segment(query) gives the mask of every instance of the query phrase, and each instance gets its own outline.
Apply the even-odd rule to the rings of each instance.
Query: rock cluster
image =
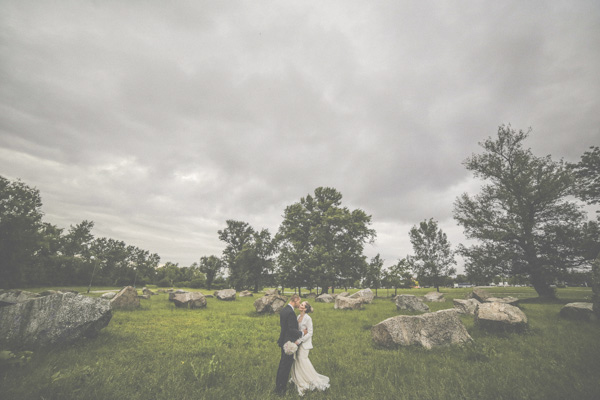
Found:
[[[354,298],[338,296],[335,299],[334,309],[351,310],[362,309],[364,303],[361,298]]]
[[[241,292],[240,291],[239,297],[253,297],[253,296],[252,292],[248,291],[249,290],[245,290]]]
[[[218,300],[231,301],[235,300],[236,296],[236,291],[233,289],[226,289],[222,290],[214,291],[214,295]]]
[[[335,299],[332,295],[328,294],[322,294],[316,298],[316,302],[331,303],[335,301]]]
[[[460,299],[454,299],[453,301],[454,307],[459,314],[465,314],[474,315],[477,307],[480,303],[477,299],[471,298],[473,299],[468,299],[464,300]]]
[[[527,318],[523,311],[516,307],[509,304],[496,302],[486,302],[478,305],[475,311],[475,322],[482,328],[493,331],[521,331],[525,329],[527,324]]]
[[[274,293],[273,295],[266,295],[262,297],[255,300],[254,305],[256,312],[261,313],[279,313],[283,307],[285,307],[287,302],[287,298]]]
[[[362,301],[362,302],[366,304],[370,304],[373,301],[374,297],[374,293],[369,288],[361,290],[349,296],[346,296],[352,299],[358,299]]]
[[[131,286],[125,287],[113,297],[110,301],[110,305],[112,309],[127,309],[129,310],[141,307],[140,306],[140,300],[138,296],[137,290]]]
[[[187,292],[183,293],[179,293],[174,295],[173,301],[176,307],[193,309],[204,308],[207,306],[207,301],[205,297],[202,293],[198,292]]]

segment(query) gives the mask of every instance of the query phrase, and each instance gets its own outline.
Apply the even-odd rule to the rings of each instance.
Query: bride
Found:
[[[298,349],[294,357],[294,362],[291,371],[291,380],[296,384],[299,394],[303,395],[305,390],[325,390],[330,386],[328,377],[317,373],[308,357],[309,350],[313,348],[312,344],[313,328],[312,318],[307,314],[312,312],[314,308],[307,302],[302,302],[299,307],[300,313],[298,316],[298,324],[300,330],[307,333],[297,341]]]

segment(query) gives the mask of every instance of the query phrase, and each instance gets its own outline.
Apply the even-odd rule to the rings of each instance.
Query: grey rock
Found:
[[[114,298],[110,300],[110,304],[112,309],[134,309],[140,307],[140,299],[139,301],[137,290],[131,286],[126,286],[128,287],[123,288],[120,292],[116,294]]]
[[[444,294],[440,292],[434,291],[435,292],[430,292],[425,295],[424,297],[424,301],[429,302],[445,302]]]
[[[477,306],[475,313],[475,322],[482,328],[493,331],[504,331],[508,330],[517,331],[521,331],[525,329],[528,321],[526,315],[517,307],[504,303],[493,302],[491,303],[482,303]]]
[[[593,303],[579,302],[575,302],[573,303],[569,303],[562,307],[560,311],[560,316],[568,319],[579,320],[594,321],[598,319],[594,312],[593,307]]]
[[[485,302],[487,298],[492,297],[489,293],[482,289],[478,288],[474,288],[470,294],[469,294],[468,298],[473,298],[477,300],[482,303]]]
[[[518,303],[519,299],[515,297],[510,296],[503,298],[489,297],[484,301],[487,302],[496,302],[508,304],[515,305]]]
[[[151,298],[151,295],[147,294],[142,294],[144,295],[138,295],[138,298],[148,300]]]
[[[357,292],[347,297],[354,299],[359,299],[364,303],[370,304],[373,300],[374,296],[374,293],[370,290],[372,289],[366,289],[360,290]]]
[[[265,291],[265,295],[279,295],[280,293],[278,289],[270,289]]]
[[[454,299],[453,302],[455,310],[460,314],[465,314],[474,315],[477,307],[480,303],[477,299],[465,299],[467,300],[459,299]]]
[[[157,295],[157,293],[155,293],[151,290],[145,287],[142,289],[142,293],[145,295]]]
[[[343,292],[336,294],[332,294],[333,297],[336,298],[339,296],[340,297],[348,297],[350,296],[349,292]]]
[[[40,295],[36,293],[26,291],[16,290],[0,290],[0,307],[8,306],[26,301],[40,297]]]
[[[472,340],[456,311],[452,309],[448,309],[430,313],[414,316],[406,316],[402,315],[389,318],[372,327],[371,332],[373,341],[381,346],[392,347],[397,345],[404,346],[418,345],[428,349],[435,347],[452,345],[468,342]]]
[[[354,298],[338,296],[335,299],[334,309],[349,310],[353,310],[362,309],[364,303],[362,298]]]
[[[253,293],[247,290],[243,290],[245,291],[240,292],[239,297],[253,297]]]
[[[285,307],[287,302],[287,298],[279,295],[267,295],[262,297],[255,300],[254,305],[256,312],[261,313],[278,313]]]
[[[187,293],[189,292],[179,289],[175,291],[169,291],[169,301],[174,301],[174,299],[177,294],[182,294]]]
[[[216,291],[215,290],[214,295],[218,300],[231,301],[235,300],[236,296],[236,291],[233,289],[225,289],[223,290]]]
[[[101,329],[107,326],[112,316],[110,304],[107,300],[69,293],[63,294],[54,294],[0,308],[0,348],[9,348],[13,349],[22,348],[39,348],[57,344],[68,344],[85,337],[95,337]]]
[[[187,292],[183,293],[175,294],[173,301],[176,307],[193,309],[204,308],[207,306],[207,301],[205,297],[202,293],[198,292]]]
[[[112,299],[116,296],[117,293],[113,292],[109,292],[102,294],[100,297],[103,299],[111,300]]]
[[[316,298],[316,302],[331,303],[335,301],[335,299],[332,295],[328,294],[322,294]]]
[[[397,310],[404,310],[422,312],[427,312],[430,310],[428,305],[424,304],[421,298],[419,298],[413,295],[398,295],[395,302]]]
[[[39,296],[46,296],[54,294],[61,294],[64,292],[53,290],[46,290],[39,293]]]
[[[311,299],[316,299],[317,295],[314,293],[309,293],[305,295],[304,294],[304,298]]]

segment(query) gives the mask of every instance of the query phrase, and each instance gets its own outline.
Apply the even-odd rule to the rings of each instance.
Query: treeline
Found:
[[[278,286],[313,289],[326,292],[331,288],[366,287],[408,287],[418,284],[438,287],[454,283],[488,284],[496,281],[532,284],[540,296],[553,296],[552,284],[570,280],[585,281],[590,274],[590,268],[600,251],[600,218],[589,221],[578,199],[592,205],[600,203],[600,147],[591,147],[576,165],[536,156],[523,144],[530,132],[516,131],[509,126],[500,126],[496,138],[489,138],[481,144],[484,151],[465,160],[465,167],[484,182],[480,194],[463,194],[454,201],[454,219],[463,226],[466,237],[476,241],[470,248],[461,244],[454,250],[435,219],[424,219],[408,232],[414,253],[401,258],[389,268],[383,268],[384,260],[378,255],[369,260],[364,254],[364,246],[377,238],[370,216],[361,209],[352,210],[342,205],[342,194],[333,188],[321,187],[285,208],[282,221],[277,232],[254,228],[244,221],[228,220],[218,236],[225,246],[222,254],[201,257],[197,263],[184,267],[168,262],[160,267],[160,256],[116,240],[107,238],[95,238],[92,234],[93,222],[83,221],[65,231],[42,220],[40,192],[19,181],[10,181],[0,176],[0,286],[5,288],[38,285],[83,285],[93,281],[94,285],[156,284],[160,286],[217,287],[258,290],[266,286]],[[465,275],[454,276],[457,253],[465,259]]]

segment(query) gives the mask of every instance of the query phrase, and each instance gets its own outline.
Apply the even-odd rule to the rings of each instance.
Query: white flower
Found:
[[[298,347],[294,342],[289,341],[285,343],[283,347],[284,351],[287,355],[291,355],[295,353],[297,351]]]

